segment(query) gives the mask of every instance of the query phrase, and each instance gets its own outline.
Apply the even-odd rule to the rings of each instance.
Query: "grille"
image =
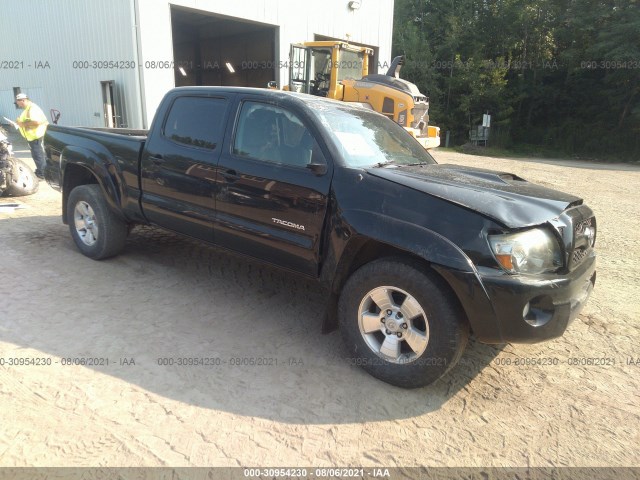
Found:
[[[596,235],[596,225],[595,216],[576,223],[574,229],[574,249],[571,256],[571,267],[576,267],[586,258],[594,246]]]
[[[587,229],[589,229],[593,226],[595,222],[595,218],[591,216],[591,218],[584,220],[580,222],[576,225],[574,230],[576,235],[583,235],[587,233]]]
[[[575,250],[574,249],[573,258],[573,263],[577,265],[581,262],[588,253],[588,249],[584,248],[580,248]]]
[[[414,121],[410,123],[412,128],[416,128],[420,130],[423,135],[427,127],[429,118],[428,113],[428,105],[415,105],[411,112],[414,117]]]

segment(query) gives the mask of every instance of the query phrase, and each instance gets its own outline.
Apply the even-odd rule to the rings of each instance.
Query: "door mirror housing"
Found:
[[[315,175],[319,176],[324,175],[327,171],[327,165],[324,163],[320,163],[314,162],[316,163],[311,163],[307,164],[306,168],[312,171]]]

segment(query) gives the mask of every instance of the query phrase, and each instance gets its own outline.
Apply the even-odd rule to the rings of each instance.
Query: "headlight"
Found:
[[[557,270],[562,264],[562,259],[560,247],[552,233],[544,229],[538,228],[515,233],[498,235],[489,235],[489,241],[495,258],[504,269],[511,273],[538,274]]]

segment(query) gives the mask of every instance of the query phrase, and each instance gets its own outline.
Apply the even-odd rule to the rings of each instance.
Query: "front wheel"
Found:
[[[78,186],[72,190],[69,196],[67,206],[67,217],[71,235],[78,249],[86,256],[98,260],[108,258],[118,254],[124,247],[128,231],[128,225],[110,209],[98,185],[92,184]]]
[[[463,353],[468,337],[468,326],[465,316],[453,294],[438,276],[425,270],[417,269],[400,259],[381,259],[365,265],[359,269],[349,278],[340,297],[338,311],[341,333],[355,364],[360,365],[371,375],[393,385],[406,388],[417,388],[434,382],[455,365]]]

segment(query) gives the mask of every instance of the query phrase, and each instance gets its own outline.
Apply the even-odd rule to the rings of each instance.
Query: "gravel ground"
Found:
[[[598,275],[595,289],[585,309],[561,339],[535,345],[488,346],[472,342],[458,367],[429,388],[407,391],[381,383],[346,361],[339,334],[319,335],[323,301],[312,283],[152,228],[137,228],[131,235],[123,255],[98,263],[79,255],[60,216],[60,194],[44,183],[34,196],[0,200],[0,242],[2,246],[0,312],[0,359],[39,357],[52,365],[0,366],[0,466],[493,466],[525,467],[546,466],[640,466],[640,348],[638,319],[640,311],[640,169],[631,166],[488,158],[436,151],[437,161],[509,171],[537,183],[582,196],[598,215]],[[160,366],[157,359],[199,357],[226,359],[227,364],[215,366]],[[99,359],[91,365],[62,365],[72,358]],[[248,358],[264,359],[265,365],[232,365]],[[518,359],[534,359],[538,365],[514,365]],[[20,209],[5,208],[8,203],[19,203]],[[27,151],[18,143],[19,156]]]

